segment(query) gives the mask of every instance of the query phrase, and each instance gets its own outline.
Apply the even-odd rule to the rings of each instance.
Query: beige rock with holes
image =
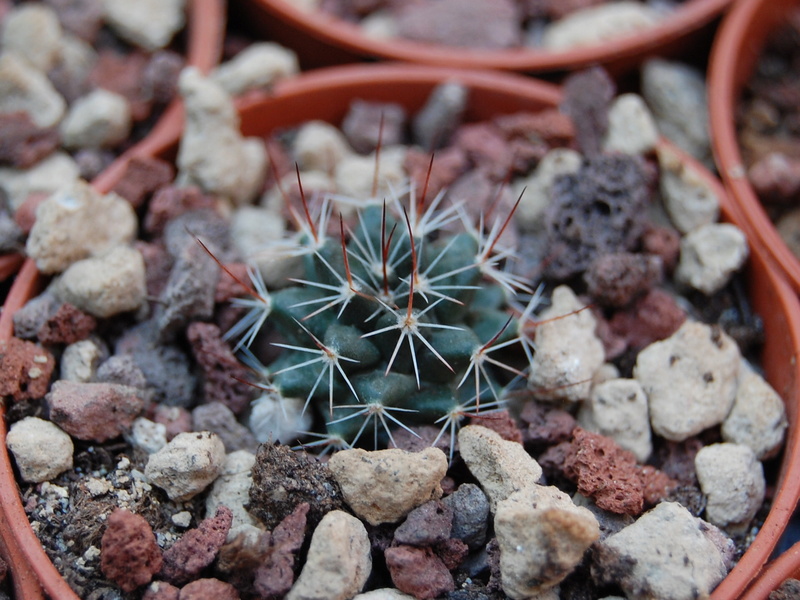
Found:
[[[655,433],[671,441],[679,442],[708,428],[720,424],[728,415],[735,399],[741,356],[736,342],[718,327],[688,320],[670,338],[651,344],[639,353],[634,370],[634,377],[641,385],[647,395],[652,428]]]
[[[362,590],[372,570],[371,545],[367,532],[360,520],[343,511],[335,510],[326,514],[317,526],[313,533],[305,564],[294,585],[285,600],[349,600]]]
[[[207,191],[228,198],[237,204],[245,204],[251,201],[259,191],[266,174],[267,157],[263,140],[256,138],[244,138],[239,131],[239,118],[231,98],[219,84],[204,76],[195,67],[188,67],[180,74],[179,89],[185,103],[186,120],[177,159],[179,172],[178,180],[186,184],[195,184]]]
[[[185,20],[185,0],[137,0],[133,2],[129,0],[104,0],[106,21],[118,35],[129,42],[149,51],[153,51],[167,46],[178,31],[183,27]]]
[[[73,149],[96,149],[113,147],[128,138],[132,124],[131,110],[128,100],[121,95],[99,88],[76,100],[72,105],[60,126],[63,145]]]
[[[532,485],[513,493],[506,499],[498,502],[494,522],[495,531],[500,550],[500,568],[504,593],[514,600],[523,600],[546,592],[556,586],[581,562],[586,551],[601,536],[598,521],[588,509],[576,506],[568,496],[553,486]]]
[[[55,11],[44,3],[31,2],[18,5],[7,13],[2,23],[2,48],[3,52],[15,54],[26,61],[31,67],[45,73],[55,66],[59,54],[62,31],[60,23]]]
[[[345,501],[355,514],[373,525],[398,522],[419,505],[442,496],[441,480],[446,473],[448,464],[446,455],[437,448],[427,448],[419,453],[396,449],[370,451],[355,449],[339,451],[330,458],[328,466],[340,487]]]
[[[596,334],[596,320],[590,310],[585,310],[585,304],[578,299],[570,288],[562,285],[553,290],[550,307],[541,313],[534,337],[535,352],[528,377],[528,387],[537,393],[537,398],[558,399],[574,402],[588,398],[595,372],[605,363],[605,352],[602,343]]]
[[[529,455],[520,443],[504,440],[497,432],[479,425],[468,425],[460,429],[458,436],[459,451],[470,471],[478,480],[489,499],[492,510],[496,508],[498,503],[516,492],[536,484],[542,477],[542,469],[533,457]]]
[[[658,13],[648,6],[637,2],[624,0],[616,2],[607,3],[575,11],[569,15],[551,24],[545,31],[541,45],[548,50],[560,50],[596,44],[609,40],[638,32],[654,26],[658,21]]]
[[[273,42],[257,42],[250,45],[230,60],[224,62],[214,69],[210,77],[225,89],[225,91],[234,96],[239,95],[251,90],[267,89],[275,83],[300,72],[297,56],[293,51]]]
[[[788,423],[784,402],[774,389],[758,374],[744,366],[740,376],[734,403],[732,408],[722,425],[722,436],[724,441],[746,445],[752,449],[760,461],[773,457],[780,449]]]
[[[135,238],[138,226],[138,219],[130,204],[115,193],[101,194],[83,180],[76,180],[72,185],[68,184],[42,202],[36,212],[36,220],[27,240],[26,249],[29,256],[35,260],[39,270],[47,274],[61,272],[78,260],[104,254],[116,246],[131,243]],[[101,222],[103,227],[96,226]]]
[[[675,273],[676,281],[710,295],[722,289],[730,280],[734,273],[740,269],[750,254],[746,236],[738,227],[727,223],[715,223],[697,228],[682,238],[680,246],[680,258]]]

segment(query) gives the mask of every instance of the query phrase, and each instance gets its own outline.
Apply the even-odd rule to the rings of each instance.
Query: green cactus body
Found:
[[[271,381],[267,383],[285,397],[303,398],[317,420],[326,422],[326,436],[353,442],[361,438],[371,420],[375,440],[391,437],[390,428],[408,423],[441,423],[450,428],[463,414],[483,406],[496,406],[503,383],[511,380],[516,370],[487,357],[495,346],[505,348],[519,343],[517,321],[510,317],[508,302],[519,291],[504,278],[494,282],[486,276],[498,271],[506,255],[493,250],[494,242],[468,226],[454,233],[457,209],[439,211],[412,204],[410,218],[403,208],[392,215],[385,205],[362,208],[351,228],[340,225],[341,236],[324,237],[308,217],[300,243],[305,273],[291,285],[270,295],[271,309],[267,319],[284,339],[282,355],[267,368]],[[320,210],[330,211],[327,199]]]

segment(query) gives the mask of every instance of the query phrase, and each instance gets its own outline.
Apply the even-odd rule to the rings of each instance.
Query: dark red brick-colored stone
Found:
[[[108,517],[108,525],[101,541],[101,568],[104,575],[118,585],[124,592],[131,592],[137,588],[150,582],[155,574],[160,570],[162,563],[162,555],[150,525],[144,518],[125,509],[116,509]]]
[[[51,353],[34,343],[12,337],[7,340],[0,341],[0,397],[9,398],[16,402],[42,398],[47,392],[52,374],[55,366],[55,360]]]
[[[86,339],[98,325],[95,318],[68,303],[63,303],[53,315],[42,325],[37,334],[39,341],[44,344],[71,344]]]
[[[220,548],[224,543],[232,522],[232,514],[229,508],[220,505],[215,515],[202,521],[197,528],[188,531],[163,554],[163,564],[160,573],[163,578],[172,583],[178,585],[189,581],[197,575],[214,561]]]
[[[406,545],[388,548],[384,554],[393,583],[401,591],[411,595],[420,600],[424,600],[436,598],[455,589],[455,584],[452,576],[442,560],[429,548],[420,548]]]
[[[161,187],[166,185],[174,179],[174,168],[169,162],[151,157],[135,157],[128,163],[122,176],[111,190],[129,201],[134,208],[139,208],[151,194]]]

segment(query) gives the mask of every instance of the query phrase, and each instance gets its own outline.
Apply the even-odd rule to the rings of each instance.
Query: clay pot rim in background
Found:
[[[6,446],[5,407],[0,405],[0,533],[0,555],[8,563],[15,596],[18,600],[80,600],[53,565],[33,531],[22,506],[14,473]],[[186,62],[206,73],[218,64],[221,57],[226,23],[225,2],[221,0],[189,0],[187,4],[186,43]],[[91,182],[100,192],[107,192],[118,182],[133,158],[162,155],[173,147],[183,128],[183,107],[180,99],[172,101],[148,135],[120,156],[102,173]],[[38,290],[40,278],[34,261],[28,258],[24,260],[5,301],[0,316],[0,340],[7,340],[13,333],[12,315]]]
[[[558,106],[560,93],[557,87],[515,75],[409,65],[342,66],[310,73],[278,83],[270,94],[253,94],[239,102],[243,131],[248,135],[264,135],[278,126],[293,126],[312,117],[339,123],[351,99],[358,97],[369,100],[392,100],[404,105],[410,111],[420,107],[436,83],[456,78],[472,89],[472,118],[486,118],[489,114]],[[787,402],[787,412],[791,426],[787,435],[778,487],[770,512],[755,540],[739,562],[712,594],[712,600],[732,599],[739,596],[764,565],[786,526],[800,494],[800,438],[798,434],[798,386],[800,382],[800,365],[792,361],[800,347],[800,308],[797,297],[764,261],[761,252],[756,248],[749,261],[750,291],[754,308],[764,319],[768,342],[764,349],[763,363],[768,379]],[[19,527],[13,534],[24,555],[33,563],[45,561],[46,565],[34,564],[37,575],[59,580],[45,582],[45,588],[53,600],[76,599],[75,595],[50,563],[29,524],[22,508],[8,454],[5,448],[5,422],[0,424],[0,476],[13,478],[0,485],[0,502]],[[732,209],[723,187],[705,168],[666,142],[662,142],[674,151],[710,185],[721,200],[725,217],[738,225],[738,213]],[[9,326],[12,310],[0,314],[0,340]],[[492,111],[490,105],[500,106],[500,110]],[[177,135],[172,142],[177,145]]]
[[[681,50],[688,39],[702,31],[733,4],[733,0],[689,0],[659,24],[646,30],[594,45],[552,52],[546,52],[524,47],[500,50],[470,49],[396,39],[375,39],[364,35],[359,26],[319,11],[302,10],[289,0],[245,0],[238,8],[247,15],[249,25],[258,27],[272,38],[293,49],[312,66],[322,66],[356,61],[365,58],[408,62],[457,68],[480,68],[531,73],[550,73],[572,71],[598,64],[604,65],[611,72],[625,71],[637,66],[649,55],[661,55]]]
[[[711,52],[708,77],[708,97],[712,146],[721,177],[730,192],[732,201],[742,216],[743,228],[751,239],[757,240],[766,251],[768,258],[796,291],[800,293],[800,262],[781,238],[748,179],[738,141],[735,115],[741,91],[752,73],[762,50],[767,34],[782,23],[787,8],[800,4],[794,0],[741,0],[723,21]]]

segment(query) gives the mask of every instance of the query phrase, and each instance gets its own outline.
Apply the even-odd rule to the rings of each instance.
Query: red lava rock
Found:
[[[130,428],[133,422],[142,412],[145,402],[141,395],[141,390],[127,386],[109,383],[86,383],[63,380],[55,382],[46,397],[52,422],[77,439],[101,442],[117,437]]]
[[[44,344],[71,344],[86,339],[97,326],[97,322],[95,318],[81,311],[70,303],[63,303],[53,315],[42,325],[37,334],[39,341]]]
[[[656,341],[666,339],[678,330],[686,318],[686,314],[677,304],[672,296],[666,292],[657,288],[652,290],[634,303],[630,310],[615,313],[609,321],[611,331],[616,335],[624,339],[629,347],[635,349],[641,349]]]
[[[616,87],[613,81],[605,70],[599,67],[595,67],[571,75],[563,81],[563,99],[561,105],[561,110],[572,119],[575,127],[577,142],[583,154],[592,157],[596,156],[601,152],[602,142],[608,127],[608,109],[616,93]]]
[[[604,436],[586,431],[579,427],[573,431],[573,439],[570,450],[564,458],[563,469],[565,475],[577,484],[580,493],[593,499],[598,507],[618,514],[639,515],[643,509],[643,483],[638,471],[636,459],[632,453],[619,447],[613,440]]]
[[[662,266],[660,258],[650,255],[631,253],[611,253],[599,256],[591,262],[584,273],[584,279],[587,285],[587,290],[594,300],[605,306],[618,307],[626,306],[638,296],[648,291],[662,279]]]
[[[188,531],[163,554],[163,564],[160,573],[163,578],[172,583],[178,585],[189,581],[214,561],[220,548],[224,543],[232,522],[232,513],[229,508],[220,505],[214,517],[207,518],[200,523],[197,528]]]
[[[179,596],[179,600],[240,600],[239,592],[230,584],[214,578],[204,578],[193,581],[182,588]]]
[[[174,177],[174,168],[169,162],[155,158],[147,157],[134,157],[128,164],[122,176],[111,190],[126,199],[135,208],[140,207],[151,193],[173,181]]]
[[[657,255],[661,257],[663,266],[666,273],[672,273],[678,261],[680,253],[680,243],[681,237],[679,232],[671,227],[667,227],[650,225],[646,229],[641,238],[642,251],[649,254]]]
[[[91,85],[111,91],[121,95],[128,99],[131,109],[131,115],[135,121],[141,121],[148,117],[152,108],[152,103],[146,96],[141,84],[145,69],[149,60],[146,54],[140,51],[133,51],[120,54],[113,50],[103,49],[98,54],[98,58],[90,74],[89,79]]]
[[[239,281],[248,284],[250,283],[250,277],[248,273],[248,266],[244,263],[229,263],[224,265],[226,270],[219,280],[216,288],[214,300],[216,304],[223,304],[236,297],[244,297],[248,295],[247,289],[240,284]]]
[[[678,486],[678,482],[672,479],[665,473],[650,465],[646,465],[641,467],[639,471],[643,484],[644,503],[646,507],[651,507],[669,496],[670,492]]]
[[[237,359],[227,344],[222,340],[219,328],[214,324],[195,322],[187,328],[187,338],[191,344],[193,355],[201,367],[204,375],[203,390],[205,402],[220,402],[229,407],[237,415],[248,407],[253,394],[253,387],[241,381],[247,379],[248,371]]]
[[[43,398],[47,392],[51,376],[55,366],[55,360],[51,353],[34,343],[12,337],[7,340],[0,341],[0,398],[10,398],[15,402]]]
[[[354,150],[362,154],[368,154],[377,148],[380,139],[381,145],[385,147],[402,143],[404,139],[404,131],[406,119],[405,109],[397,103],[387,103],[369,102],[361,100],[354,100],[350,105],[349,110],[342,123],[341,130]]]
[[[179,600],[180,589],[166,582],[160,581],[152,583],[145,592],[141,600]]]
[[[459,539],[454,538],[450,538],[434,546],[434,551],[448,570],[454,570],[465,560],[469,553],[469,547],[466,543]]]
[[[12,113],[0,113],[0,164],[7,164],[17,168],[29,168],[51,153],[59,146],[59,132],[54,128],[43,128],[36,125],[27,112],[21,111]]]
[[[475,415],[471,417],[470,424],[478,424],[493,430],[500,435],[503,439],[514,442],[523,443],[523,435],[509,411],[504,409]]]
[[[606,154],[590,158],[576,173],[557,177],[552,185],[551,201],[544,214],[551,254],[545,270],[554,279],[565,279],[582,272],[598,255],[633,250],[646,227],[646,208],[651,196],[647,174],[641,158],[617,154]]]
[[[772,152],[762,157],[751,166],[748,171],[748,177],[756,192],[764,202],[783,203],[794,201],[800,190],[800,159],[790,157],[778,152]]]
[[[262,598],[282,597],[290,590],[294,582],[295,576],[294,572],[296,557],[304,542],[310,505],[305,503],[298,504],[295,508],[271,533],[265,532],[261,544],[267,546],[269,554],[256,569],[254,581],[254,589]]]
[[[411,546],[396,546],[387,549],[384,554],[393,583],[401,591],[411,595],[420,600],[432,599],[454,590],[455,584],[451,574],[441,559],[429,548],[419,548]]]
[[[182,407],[168,406],[157,404],[155,408],[152,420],[157,423],[165,425],[167,440],[170,440],[180,433],[188,432],[192,432],[192,415],[188,410]]]
[[[412,510],[407,516],[404,522],[394,531],[394,542],[399,545],[428,546],[444,542],[450,538],[453,518],[453,511],[450,506],[439,501],[429,501]]]
[[[452,46],[475,48],[496,49],[508,48],[519,44],[521,27],[515,3],[510,0],[423,0],[411,3],[397,11],[396,25],[399,36],[416,41],[442,44]]]
[[[168,186],[157,189],[150,201],[144,221],[144,227],[147,232],[153,235],[158,235],[162,233],[167,223],[176,217],[189,211],[197,209],[213,209],[216,203],[213,197],[205,194],[197,187],[193,186],[185,187]]]
[[[431,164],[431,154],[412,146],[407,151],[404,165],[414,186],[418,199],[425,192],[425,198],[428,202],[432,201],[441,190],[450,186],[458,177],[464,173],[467,167],[467,159],[462,149],[455,147],[449,147],[437,152]]]
[[[514,151],[509,145],[503,131],[491,122],[483,122],[479,123],[471,123],[460,126],[454,134],[452,144],[463,152],[476,168],[483,171],[494,181],[501,181],[505,178],[515,161]]]
[[[140,586],[147,584],[160,569],[162,564],[162,556],[150,525],[144,518],[125,509],[115,509],[108,517],[108,525],[103,535],[101,545],[101,568],[104,575],[118,585],[124,592],[130,592]]]
[[[566,411],[531,400],[525,403],[520,414],[520,419],[527,424],[527,428],[522,430],[524,443],[549,446],[570,440],[572,432],[576,425],[576,419]]]
[[[575,136],[575,130],[572,120],[566,115],[557,109],[546,109],[536,112],[520,112],[509,115],[502,115],[494,118],[493,121],[508,138],[521,138],[538,141],[545,144],[549,147],[568,147],[573,145]]]

